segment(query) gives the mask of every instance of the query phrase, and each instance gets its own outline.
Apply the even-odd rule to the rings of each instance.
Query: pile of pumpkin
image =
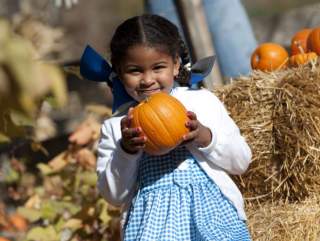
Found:
[[[290,51],[290,55],[284,47],[279,44],[270,42],[263,43],[257,47],[254,51],[251,56],[251,65],[252,69],[266,71],[273,71],[282,69],[288,67],[297,67],[312,61],[316,61],[320,52],[320,27],[313,28],[309,28],[303,29],[299,31],[294,34],[291,40]]]

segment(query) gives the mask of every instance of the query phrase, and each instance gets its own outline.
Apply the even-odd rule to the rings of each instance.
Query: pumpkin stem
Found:
[[[299,50],[301,54],[304,54],[305,52],[300,42],[301,41],[295,41],[295,43]]]

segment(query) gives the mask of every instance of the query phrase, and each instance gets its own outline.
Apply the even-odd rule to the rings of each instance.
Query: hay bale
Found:
[[[277,193],[283,193],[283,196],[290,199],[296,199],[300,200],[311,194],[319,190],[320,184],[320,97],[320,68],[306,68],[295,69],[290,72],[283,78],[279,84],[275,94],[274,127],[275,151],[275,158],[281,162],[281,166],[277,173],[278,185],[274,191]]]
[[[293,201],[303,199],[319,188],[320,180],[317,174],[320,163],[320,87],[320,68],[313,65],[269,73],[254,71],[249,77],[240,77],[228,85],[215,90],[215,94],[220,98],[237,124],[252,150],[253,154],[253,161],[246,173],[239,177],[233,177],[247,200],[261,202],[280,199]]]
[[[278,164],[273,161],[274,153],[273,120],[273,113],[275,104],[274,100],[275,90],[280,78],[283,76],[283,72],[277,72],[277,74],[269,74],[259,71],[255,71],[250,76],[237,78],[231,84],[223,86],[213,91],[225,105],[231,116],[239,127],[243,135],[246,139],[252,151],[252,163],[246,173],[241,176],[232,176],[242,192],[247,199],[260,200],[270,196],[274,187],[274,179],[270,178],[273,174]]]
[[[258,241],[313,241],[320,240],[320,196],[313,196],[300,203],[292,203],[290,204],[282,202],[271,203],[273,202],[266,203],[259,207],[247,207],[248,226],[253,240]]]

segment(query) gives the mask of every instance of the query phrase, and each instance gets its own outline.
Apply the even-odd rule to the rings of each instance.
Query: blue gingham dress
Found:
[[[139,167],[138,183],[139,187],[136,197],[133,200],[124,229],[124,241],[131,241],[143,240],[148,241],[223,241],[240,241],[251,240],[245,221],[239,219],[237,212],[231,203],[223,196],[218,187],[206,174],[200,167],[189,151],[184,147],[180,147],[163,156],[150,156],[145,154],[140,162]],[[177,168],[181,164],[181,168]]]

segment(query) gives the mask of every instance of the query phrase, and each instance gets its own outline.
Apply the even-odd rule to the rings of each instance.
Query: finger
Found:
[[[139,150],[144,148],[146,143],[146,138],[144,137],[135,137],[127,140],[123,139],[122,140],[122,145],[125,150],[129,150],[129,152],[135,152]]]
[[[188,122],[187,120],[186,127],[191,131],[196,130],[198,127],[198,121],[196,120],[189,120]]]
[[[120,122],[120,125],[122,130],[126,128],[130,128],[131,121],[129,117],[127,116],[123,118],[122,118]]]
[[[139,137],[135,137],[130,140],[131,144],[138,147],[144,147],[146,143],[147,139],[145,136],[141,136]]]
[[[187,115],[189,118],[189,119],[193,120],[197,120],[197,117],[195,113],[191,111],[187,111]]]
[[[127,115],[132,117],[133,115],[133,109],[135,108],[131,107],[130,107],[128,111],[128,114]]]
[[[136,128],[127,128],[123,129],[123,136],[127,139],[133,138],[134,137],[138,137],[140,136],[142,132],[140,127]]]
[[[199,132],[197,128],[195,131],[192,131],[187,134],[183,136],[183,140],[184,142],[188,142],[194,140],[197,136]]]
[[[132,123],[133,119],[133,108],[131,107],[128,112],[127,117],[128,125],[131,126],[133,122]]]

